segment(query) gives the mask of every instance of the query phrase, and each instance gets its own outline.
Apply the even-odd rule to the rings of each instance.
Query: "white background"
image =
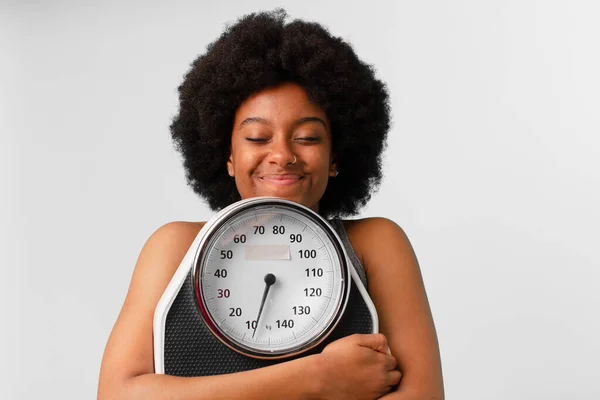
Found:
[[[0,1],[0,389],[1,399],[94,399],[102,352],[125,295],[136,258],[147,237],[162,224],[174,220],[205,220],[212,214],[186,185],[179,156],[172,148],[168,126],[177,109],[176,89],[193,59],[220,34],[225,24],[246,13],[284,5],[292,17],[319,21],[352,43],[360,57],[377,68],[378,76],[390,85],[394,122],[385,159],[385,180],[362,215],[391,217],[405,229],[419,257],[441,345],[447,399],[600,399],[599,245],[600,205],[600,7],[597,1],[344,1],[228,1],[119,2],[63,1]]]

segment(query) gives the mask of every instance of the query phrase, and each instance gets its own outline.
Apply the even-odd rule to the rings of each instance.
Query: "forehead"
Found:
[[[236,112],[235,121],[236,127],[242,121],[247,118],[261,118],[269,121],[273,123],[283,123],[307,117],[318,117],[327,121],[325,113],[317,104],[311,102],[306,92],[300,85],[293,83],[286,83],[275,87],[266,89],[252,95],[243,102]]]

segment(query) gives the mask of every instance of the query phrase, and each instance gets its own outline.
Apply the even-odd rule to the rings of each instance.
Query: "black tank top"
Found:
[[[358,274],[365,288],[368,288],[367,281],[367,277],[364,268],[361,263],[352,246],[348,236],[342,220],[338,219],[329,220],[330,223],[335,230],[339,236],[342,242],[347,253],[351,263],[351,267],[354,267]]]

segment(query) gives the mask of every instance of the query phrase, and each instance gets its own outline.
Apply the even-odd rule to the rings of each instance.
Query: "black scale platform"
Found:
[[[207,328],[197,307],[192,279],[189,273],[167,314],[165,332],[164,365],[166,374],[185,377],[217,375],[237,372],[259,368],[290,360],[291,358],[275,360],[264,360],[247,357],[232,350],[220,342]],[[354,283],[352,281],[349,300],[344,314],[338,325],[332,333],[323,343],[309,351],[294,357],[299,357],[320,352],[326,345],[336,339],[356,333],[372,334],[372,318],[366,304]]]

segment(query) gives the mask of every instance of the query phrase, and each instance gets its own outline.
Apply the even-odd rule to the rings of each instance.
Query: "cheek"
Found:
[[[307,160],[310,165],[314,166],[314,170],[322,172],[329,170],[330,161],[330,157],[328,153],[322,152],[323,153],[314,154],[310,155],[308,160]]]
[[[233,160],[234,165],[236,170],[240,172],[245,173],[252,172],[260,162],[261,157],[254,152],[248,151],[241,149],[235,153]]]

